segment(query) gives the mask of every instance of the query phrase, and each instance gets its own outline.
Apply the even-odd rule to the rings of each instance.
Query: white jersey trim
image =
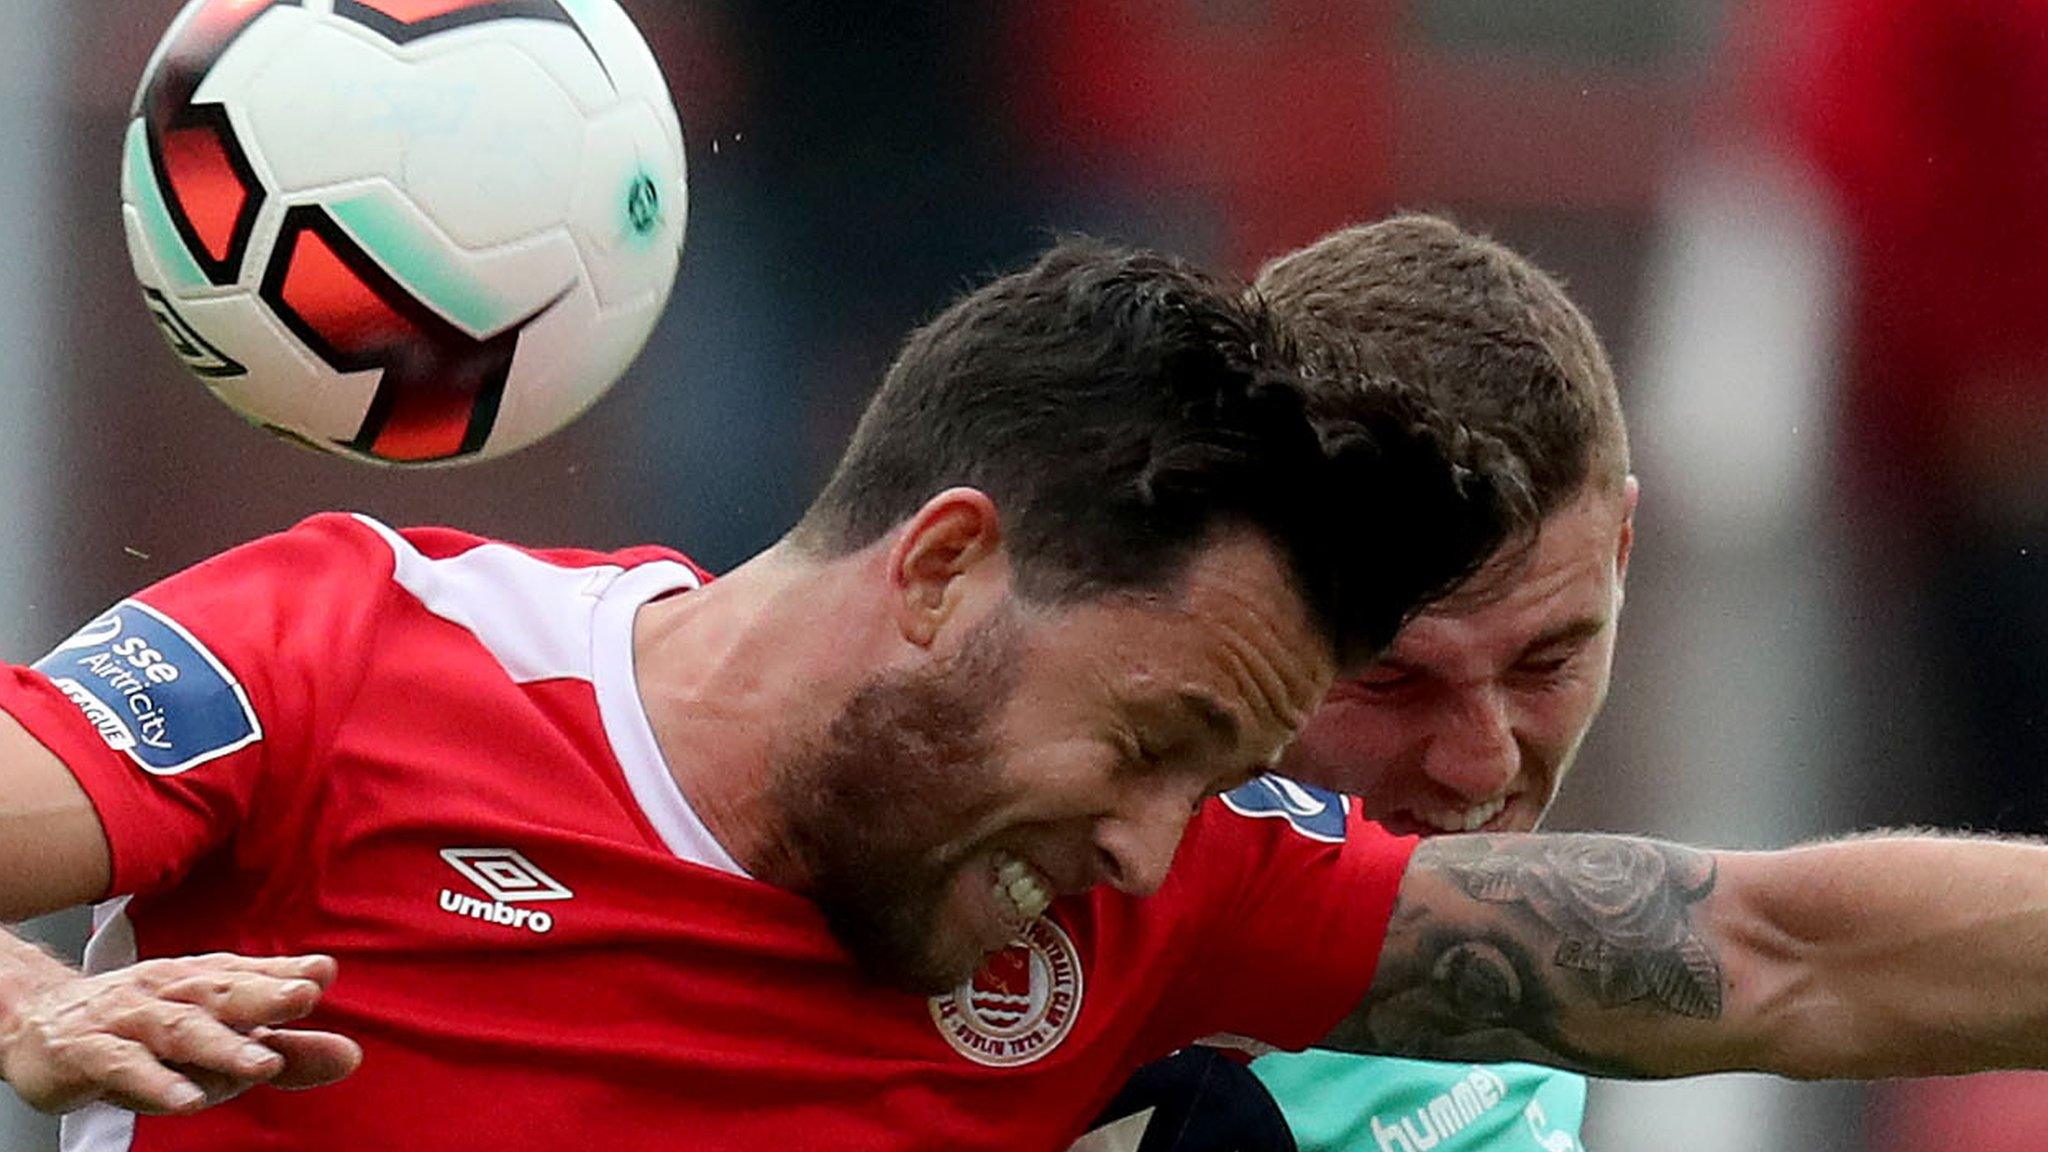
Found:
[[[395,556],[394,581],[417,598],[428,611],[469,631],[497,660],[516,684],[566,678],[590,680],[590,615],[606,588],[625,570],[619,566],[561,567],[504,544],[484,543],[449,558],[428,558],[395,530],[359,513],[355,518],[381,535]]]
[[[606,733],[630,787],[646,818],[671,852],[679,858],[737,876],[749,876],[706,828],[681,790],[660,749],[639,691],[633,661],[633,626],[639,608],[656,597],[679,588],[695,588],[700,583],[689,569],[673,564],[654,564],[630,570],[607,591],[593,621],[592,640],[593,685]]]
[[[747,875],[713,837],[684,797],[661,753],[639,693],[633,665],[633,627],[638,608],[660,595],[701,585],[696,573],[684,564],[663,560],[627,568],[616,565],[561,567],[502,543],[486,542],[451,557],[430,559],[392,528],[359,513],[356,518],[383,538],[395,556],[393,579],[435,615],[467,629],[517,684],[564,678],[590,681],[609,743],[642,813],[672,853],[683,859],[742,877]]]
[[[104,1103],[93,1103],[63,1116],[60,1122],[60,1146],[63,1152],[129,1152],[134,1142],[136,1114]],[[98,974],[136,963],[137,951],[133,927],[126,914],[129,898],[125,896],[98,904],[93,908],[93,931],[85,946],[82,969],[88,974]]]

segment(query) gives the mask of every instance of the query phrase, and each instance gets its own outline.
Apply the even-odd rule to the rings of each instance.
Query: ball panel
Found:
[[[326,443],[353,436],[360,426],[376,384],[377,374],[339,375],[307,355],[252,293],[175,303],[181,318],[218,348],[231,351],[249,369],[244,375],[207,381],[211,392],[254,423],[281,426],[311,441]]]
[[[501,19],[532,19],[573,25],[569,17],[556,0],[335,0],[333,11],[338,16],[367,26],[400,45],[453,29]]]
[[[151,174],[167,216],[208,283],[226,285],[236,281],[264,193],[222,106],[202,100],[199,93],[212,70],[255,24],[275,9],[296,7],[296,0],[198,0],[177,23],[146,76],[137,100],[140,121],[145,125]]]
[[[300,0],[194,0],[177,18],[149,62],[132,113],[158,123],[168,122],[179,110],[199,100],[202,83],[235,42],[259,20],[278,8],[300,8]]]
[[[580,274],[572,244],[559,230],[532,236],[514,244],[484,252],[471,252],[458,246],[394,188],[380,182],[349,193],[322,197],[336,219],[363,249],[422,302],[477,339],[494,335],[518,324],[561,295]]]
[[[258,18],[247,24],[230,44],[214,59],[189,98],[189,103],[234,106],[242,100],[251,78],[275,55],[289,50],[294,40],[319,23],[318,13],[296,3],[268,7]]]
[[[278,279],[265,285],[265,296],[275,295],[273,303],[320,358],[340,372],[377,367],[393,348],[415,334],[415,328],[391,301],[402,291],[394,285],[382,293],[345,259],[334,243],[314,229],[300,228],[287,234],[283,258],[273,266]]]
[[[157,288],[144,288],[145,301],[160,332],[186,367],[211,385],[247,375],[247,368],[210,342],[180,314],[170,300]]]
[[[188,108],[181,125],[163,130],[151,157],[173,209],[173,221],[214,284],[226,284],[237,280],[257,215],[263,203],[265,193],[235,137],[224,109],[215,104]]]
[[[519,50],[550,75],[584,115],[608,108],[620,101],[620,94],[604,64],[573,26],[517,20],[453,34],[417,46],[415,51],[426,52],[437,48],[443,43],[488,36],[489,41]]]
[[[390,106],[390,96],[406,91],[406,64],[378,46],[323,24],[307,28],[297,39],[257,61],[240,92],[238,104],[250,127],[251,150],[259,156],[261,169],[278,193],[291,193],[378,176],[396,176],[411,132],[419,129],[420,120]]]
[[[685,212],[680,156],[669,151],[656,111],[643,101],[633,101],[592,122],[586,138],[586,159],[568,219],[600,303],[607,307],[671,285],[677,268]]]
[[[164,280],[146,241],[141,236],[145,226],[135,207],[124,205],[122,215],[132,263],[152,319],[174,354],[193,372],[212,387],[224,380],[247,375],[247,366],[217,342],[217,338],[196,326],[185,315],[192,302],[180,299],[164,290]]]
[[[519,334],[518,327],[484,341],[473,339],[427,308],[379,266],[319,205],[302,205],[287,212],[260,295],[281,321],[325,363],[341,373],[380,368],[384,371],[365,418],[349,447],[396,463],[439,462],[479,451],[495,418]]]
[[[654,54],[628,14],[611,0],[562,0],[592,50],[601,61],[620,99],[658,97],[663,106],[671,103],[668,85]],[[682,146],[679,128],[674,146],[679,153]],[[671,106],[668,115],[675,117]]]
[[[475,35],[450,34],[451,42],[418,59],[406,59],[382,43],[337,25],[322,25],[270,56],[241,99],[264,170],[279,191],[292,196],[381,175],[401,187],[441,229],[467,248],[495,247],[559,224],[567,211],[581,150],[583,119],[574,102],[548,71],[521,49]]]
[[[212,286],[178,231],[154,175],[154,163],[149,154],[146,127],[139,119],[130,123],[122,167],[126,232],[131,256],[139,279],[146,285],[163,287],[179,297]]]
[[[413,65],[407,80],[436,111],[428,123],[438,134],[405,151],[398,182],[427,215],[465,248],[494,247],[559,224],[567,214],[583,151],[584,119],[568,96],[530,56],[502,44],[479,44]]]
[[[601,309],[587,287],[581,287],[528,325],[514,359],[510,379],[486,455],[501,455],[535,442],[581,414],[602,397],[639,354],[661,314],[664,300],[652,297],[623,307]]]

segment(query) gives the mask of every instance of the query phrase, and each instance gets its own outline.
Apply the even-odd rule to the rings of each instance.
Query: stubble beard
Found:
[[[926,996],[948,991],[972,975],[982,957],[942,949],[933,930],[969,849],[951,845],[1001,798],[1002,773],[993,735],[994,716],[1016,686],[1019,633],[1013,613],[1002,610],[975,629],[952,659],[927,672],[880,674],[854,693],[816,745],[800,750],[779,765],[771,787],[809,881],[807,893],[822,911],[830,930],[869,979]]]

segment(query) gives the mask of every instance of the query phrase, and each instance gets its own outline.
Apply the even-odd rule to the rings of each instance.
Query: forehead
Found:
[[[1052,642],[1055,650],[1093,673],[1088,682],[1133,717],[1182,720],[1214,733],[1234,728],[1251,755],[1274,751],[1306,720],[1335,675],[1332,654],[1273,549],[1249,534],[1228,536],[1199,552],[1174,588],[1158,594],[1116,596],[1063,611]]]
[[[1534,548],[1477,603],[1452,602],[1420,615],[1401,632],[1388,654],[1392,658],[1421,659],[1452,649],[1509,655],[1554,629],[1582,621],[1604,622],[1613,614],[1621,512],[1618,497],[1597,488],[1551,515],[1541,525]]]

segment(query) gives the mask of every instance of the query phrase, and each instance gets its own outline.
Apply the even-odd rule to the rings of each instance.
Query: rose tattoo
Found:
[[[1559,837],[1542,841],[1539,852],[1481,856],[1448,869],[1471,897],[1491,903],[1523,905],[1559,935],[1551,962],[1591,977],[1600,1003],[1611,1007],[1644,1000],[1677,1014],[1704,1019],[1720,1015],[1722,974],[1713,954],[1691,925],[1688,909],[1712,889],[1715,874],[1710,856],[1648,842],[1605,837]]]

